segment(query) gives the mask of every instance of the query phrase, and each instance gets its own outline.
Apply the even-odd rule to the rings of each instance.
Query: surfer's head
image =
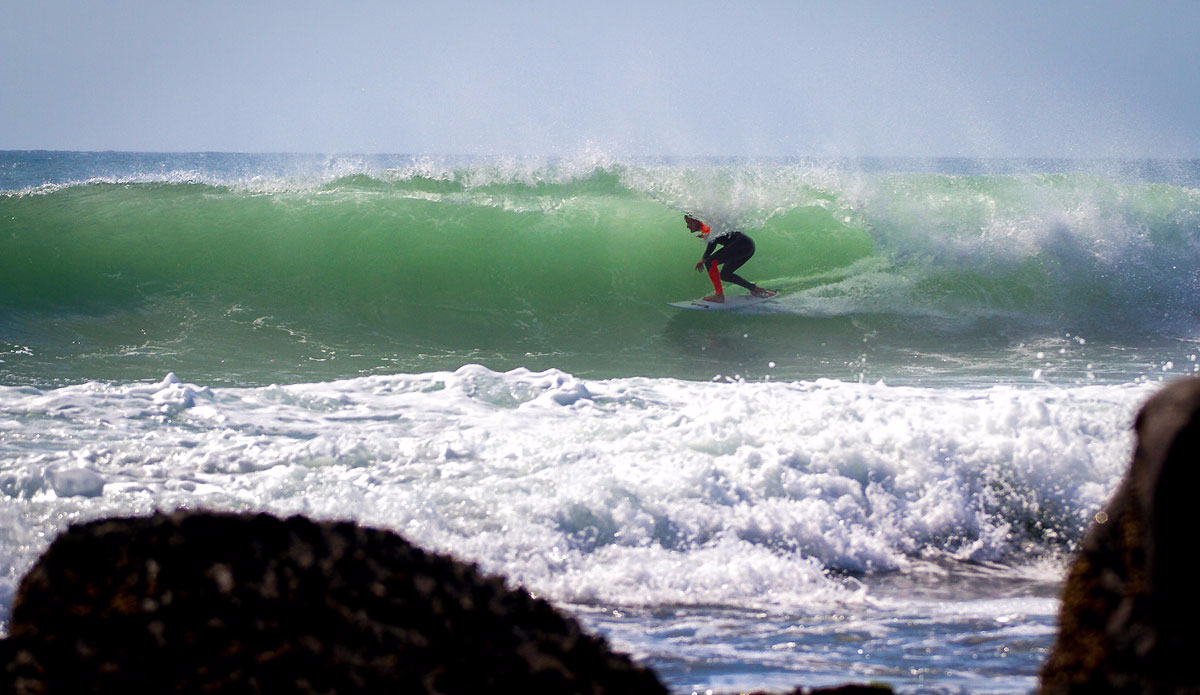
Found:
[[[708,226],[693,216],[686,214],[684,216],[685,224],[690,232],[703,234],[708,232],[709,230]]]

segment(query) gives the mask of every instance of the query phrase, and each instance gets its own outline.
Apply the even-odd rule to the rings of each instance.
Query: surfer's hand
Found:
[[[703,272],[704,268],[704,261],[702,260],[697,263],[695,267],[698,272]]]

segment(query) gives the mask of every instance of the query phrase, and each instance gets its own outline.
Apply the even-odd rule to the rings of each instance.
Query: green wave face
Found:
[[[493,190],[428,192],[437,182],[416,182],[399,189],[355,177],[334,188],[311,193],[257,194],[199,185],[100,185],[69,188],[51,193],[1,199],[8,232],[4,240],[4,303],[12,308],[70,308],[123,303],[185,292],[210,294],[242,300],[252,297],[307,308],[333,301],[341,312],[363,305],[400,307],[429,303],[475,310],[504,310],[519,301],[549,308],[624,300],[658,302],[671,292],[688,296],[701,286],[687,273],[703,247],[689,237],[677,210],[622,192],[590,193],[584,185],[550,193],[530,189],[519,195]],[[820,207],[793,209],[755,232],[765,250],[752,263],[759,275],[809,271],[845,264],[871,252],[869,237],[836,221]]]
[[[170,360],[253,382],[396,370],[426,371],[478,360],[496,367],[556,365],[587,374],[711,375],[724,361],[745,366],[745,354],[766,358],[806,349],[812,335],[849,340],[867,330],[892,327],[900,334],[1002,320],[1009,328],[1186,332],[1195,326],[1200,244],[1200,197],[1194,189],[1162,184],[1128,184],[1084,174],[979,176],[821,173],[784,167],[644,168],[611,166],[579,177],[550,177],[538,172],[501,176],[474,167],[455,174],[392,177],[358,173],[307,186],[153,182],[98,182],[52,187],[0,195],[0,369],[15,377],[62,372],[64,380],[157,373]],[[786,290],[762,315],[733,317],[714,326],[665,306],[667,302],[705,295],[711,286],[693,267],[704,247],[681,224],[685,209],[721,228],[742,228],[755,239],[759,252],[739,273],[749,279]],[[336,362],[326,374],[313,366]],[[762,340],[740,340],[754,330]]]

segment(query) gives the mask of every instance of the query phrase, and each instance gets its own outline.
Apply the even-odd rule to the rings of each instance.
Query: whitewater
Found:
[[[1200,162],[983,160],[624,160],[599,153],[550,160],[363,156],[2,152],[0,173],[0,614],[7,614],[21,577],[58,532],[76,521],[186,507],[345,519],[395,530],[418,544],[477,563],[567,611],[658,672],[673,692],[793,687],[878,679],[910,693],[1029,693],[1054,634],[1061,577],[1083,533],[1119,481],[1131,454],[1133,413],[1164,381],[1199,372]],[[704,247],[682,225],[682,212],[751,234],[759,251],[740,273],[782,294],[747,312],[713,315],[666,306],[711,290],[693,267]]]

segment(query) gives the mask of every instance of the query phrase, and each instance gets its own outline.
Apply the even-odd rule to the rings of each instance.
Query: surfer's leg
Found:
[[[753,248],[749,253],[736,256],[725,261],[720,274],[721,280],[738,285],[752,291],[758,286],[737,275],[735,271],[747,262],[753,253]]]
[[[723,281],[732,283],[740,286],[752,291],[757,289],[757,285],[728,270],[724,270],[721,274],[721,278]]]
[[[715,292],[719,294],[723,293],[723,288],[721,280],[721,273],[718,269],[718,260],[712,260],[708,268],[708,275],[714,287]]]
[[[723,300],[723,288],[721,280],[721,274],[718,268],[718,261],[712,260],[708,268],[708,275],[714,287],[715,293],[712,297],[704,298],[709,301],[720,301],[714,297],[721,297]]]
[[[748,281],[736,274],[736,270],[746,263],[755,254],[755,245],[749,238],[742,236],[740,242],[725,246],[713,255],[713,259],[720,262],[722,269],[719,277],[724,281],[735,284],[752,291],[758,286]]]

